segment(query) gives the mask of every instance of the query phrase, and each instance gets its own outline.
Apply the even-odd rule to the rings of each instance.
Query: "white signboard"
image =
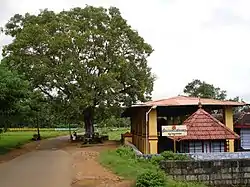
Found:
[[[187,134],[187,129],[186,125],[171,125],[169,126],[162,126],[162,136],[186,136]]]

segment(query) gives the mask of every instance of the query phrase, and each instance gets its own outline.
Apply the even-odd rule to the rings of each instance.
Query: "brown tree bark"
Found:
[[[93,137],[94,131],[93,117],[94,113],[94,108],[92,107],[88,107],[84,112],[84,117],[85,129],[85,133],[89,139],[90,138]]]

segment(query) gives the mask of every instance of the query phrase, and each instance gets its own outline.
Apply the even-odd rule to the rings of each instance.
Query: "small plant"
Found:
[[[174,153],[171,151],[165,151],[161,153],[161,156],[163,156],[165,160],[190,160],[190,156],[189,158],[188,156],[184,154],[180,154]]]
[[[158,155],[160,156],[153,156],[150,158],[150,162],[153,163],[153,164],[158,166],[159,165],[161,161],[165,159],[162,155]]]
[[[22,145],[19,141],[15,146],[16,149],[20,149]]]
[[[136,156],[136,155],[132,148],[127,146],[123,146],[119,147],[117,150],[116,148],[116,152],[119,156],[124,157],[135,158]]]
[[[41,140],[41,138],[39,134],[33,134],[33,136],[32,140],[34,141]]]
[[[158,171],[154,171],[148,170],[142,173],[143,174],[138,175],[136,182],[136,187],[162,187],[166,186],[166,180],[163,172]]]

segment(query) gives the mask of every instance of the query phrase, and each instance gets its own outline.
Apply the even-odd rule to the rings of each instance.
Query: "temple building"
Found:
[[[179,137],[168,137],[179,142],[179,152],[184,153],[199,153],[204,152],[202,153],[217,152],[228,152],[228,140],[233,140],[241,138],[235,133],[210,114],[201,108],[198,109],[198,110],[186,119],[183,123],[187,128],[187,135]]]
[[[122,115],[124,117],[130,117],[131,121],[131,143],[135,145],[142,153],[151,154],[161,153],[166,150],[174,150],[174,148],[179,152],[216,152],[220,151],[233,152],[235,151],[235,142],[234,140],[239,138],[239,136],[233,132],[234,128],[233,123],[233,107],[241,107],[246,105],[246,103],[229,101],[223,101],[211,99],[182,96],[178,96],[170,98],[147,102],[135,105],[126,109]],[[176,141],[170,136],[163,135],[162,130],[163,127],[177,127],[181,125],[187,126],[187,134]],[[220,122],[210,115],[214,110],[222,111],[223,118]],[[201,104],[202,108],[198,108]]]

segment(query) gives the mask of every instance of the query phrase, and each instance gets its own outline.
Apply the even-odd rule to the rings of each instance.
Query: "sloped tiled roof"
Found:
[[[178,140],[212,140],[233,139],[239,139],[240,137],[234,132],[228,128],[218,120],[204,110],[200,108],[194,113],[184,121],[183,125],[187,125],[187,136],[178,137],[174,137]],[[172,138],[173,140],[173,137],[169,137]]]
[[[244,106],[246,103],[230,101],[224,101],[212,99],[205,98],[201,98],[184,96],[178,96],[176,97],[170,97],[172,98],[158,100],[146,102],[139,105],[140,106],[180,106],[195,105],[199,102],[203,105],[213,105],[232,106]]]
[[[250,125],[250,112],[242,112],[238,119],[234,122],[234,124],[245,125]]]

